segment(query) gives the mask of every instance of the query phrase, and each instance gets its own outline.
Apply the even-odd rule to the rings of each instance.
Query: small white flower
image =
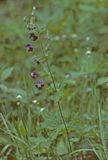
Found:
[[[45,109],[46,108],[40,108],[40,112],[43,112]]]
[[[18,96],[15,98],[20,99],[23,97],[21,95],[16,95]]]
[[[70,74],[66,74],[65,77],[68,78],[70,77]]]
[[[34,15],[34,11],[32,11],[32,17]]]
[[[87,55],[93,53],[89,50],[87,50],[86,53]]]
[[[77,38],[78,37],[77,34],[72,34],[71,37],[73,38]]]
[[[18,107],[20,104],[19,100],[17,103]]]
[[[23,21],[26,22],[26,17],[25,18],[24,16]]]
[[[86,38],[86,41],[89,41],[90,39],[90,37],[88,35]]]
[[[80,50],[78,48],[74,48],[74,52],[78,52]]]
[[[59,41],[60,39],[60,37],[59,36],[55,36],[54,39],[55,41]]]
[[[36,100],[31,101],[35,104],[36,102],[37,104],[37,100]]]
[[[36,10],[36,8],[37,7],[33,6],[33,10]]]

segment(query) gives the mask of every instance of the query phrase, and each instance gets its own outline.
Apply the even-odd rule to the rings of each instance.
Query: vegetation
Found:
[[[108,96],[108,13],[108,5],[107,0],[42,0],[34,2],[29,1],[7,0],[0,0],[0,61],[1,59],[0,68],[0,160],[92,160],[108,160]],[[36,29],[31,31],[28,25],[30,25],[31,21]]]

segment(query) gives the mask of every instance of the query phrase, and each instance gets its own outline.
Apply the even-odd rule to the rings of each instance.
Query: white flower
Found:
[[[21,95],[16,95],[18,96],[15,98],[20,99],[23,97]]]
[[[78,48],[74,48],[74,52],[78,52],[80,50]]]
[[[91,52],[92,51],[88,50],[86,52],[87,56],[89,54],[91,54]]]
[[[88,35],[86,38],[86,41],[89,41],[90,39],[90,37]]]
[[[45,109],[46,108],[40,108],[40,112],[43,112]]]
[[[20,104],[19,100],[17,103],[18,107]]]
[[[59,36],[55,36],[54,39],[55,41],[59,41],[60,39],[60,37]]]
[[[77,34],[72,34],[72,36],[71,34],[72,38],[77,38],[78,37]]]
[[[33,6],[33,10],[36,10],[36,8],[37,7]]]
[[[35,104],[36,102],[37,104],[37,100],[36,100],[31,101]]]

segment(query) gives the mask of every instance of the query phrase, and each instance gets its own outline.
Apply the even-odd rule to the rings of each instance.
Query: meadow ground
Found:
[[[0,0],[0,160],[108,160],[108,86],[108,0],[39,0],[32,2],[28,0],[24,1],[15,0]]]

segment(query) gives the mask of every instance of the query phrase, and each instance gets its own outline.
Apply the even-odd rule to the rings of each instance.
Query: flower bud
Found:
[[[33,33],[31,33],[29,37],[32,41],[36,41],[38,38],[38,36]]]
[[[31,44],[27,44],[25,47],[28,52],[32,51],[30,52],[32,52],[33,50],[33,46]]]

